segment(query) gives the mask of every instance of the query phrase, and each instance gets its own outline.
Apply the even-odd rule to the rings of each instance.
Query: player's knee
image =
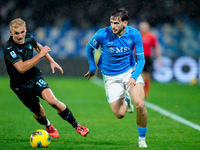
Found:
[[[45,116],[45,113],[43,112],[37,112],[39,113],[34,113],[34,115],[33,115],[35,119],[38,119]]]
[[[114,113],[115,115],[118,119],[122,119],[125,115],[125,113],[123,112],[118,112]]]
[[[44,117],[45,115],[44,111],[40,111],[39,114],[41,117]]]
[[[143,102],[138,102],[140,103],[136,104],[136,107],[135,105],[137,112],[139,112],[140,114],[144,114],[143,113],[146,108],[145,107],[145,103]]]
[[[49,92],[47,88],[47,91],[44,91],[42,97],[43,95],[43,99],[45,99],[45,100],[48,104],[54,108],[57,108],[58,102],[59,102],[55,96],[50,92]]]
[[[47,100],[48,104],[54,108],[58,108],[57,107],[59,101],[55,98],[54,98]]]
[[[118,119],[122,119],[124,116],[125,115],[116,114],[115,115]]]

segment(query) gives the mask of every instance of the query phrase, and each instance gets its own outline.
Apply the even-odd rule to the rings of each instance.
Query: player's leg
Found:
[[[31,94],[30,90],[32,89],[28,88],[32,86],[24,85],[26,86],[22,85],[19,85],[11,84],[11,88],[15,93],[23,104],[31,111],[34,113],[34,117],[35,119],[39,119],[43,117],[45,117],[44,109],[43,108],[41,104],[40,106],[39,100],[40,99]],[[46,125],[45,121],[46,122],[47,122],[46,120],[44,121],[42,121],[41,124]]]
[[[23,102],[29,109],[30,110],[34,113],[34,117],[42,126],[43,124],[45,128],[51,137],[52,136],[54,138],[58,138],[59,136],[59,134],[57,130],[50,122],[46,117],[45,114],[43,106],[39,103],[39,98],[37,97],[32,96],[34,95],[29,95],[31,96],[27,96],[26,99],[30,100],[28,101],[23,101]]]
[[[151,80],[151,74],[148,72],[143,72],[143,75],[145,84],[144,88],[145,96],[146,99],[148,97],[150,88]]]
[[[150,89],[151,81],[151,74],[153,70],[153,65],[151,57],[145,57],[145,64],[142,74],[142,76],[144,80],[145,85],[144,88],[145,95],[145,99],[148,98]]]
[[[56,98],[53,93],[51,89],[49,88],[47,88],[42,91],[42,98],[51,106],[56,109],[57,112],[60,116],[62,118],[70,123],[73,127],[74,128],[75,128],[77,132],[83,136],[85,136],[89,133],[89,129],[82,126],[78,124],[75,118],[69,108],[63,103]]]
[[[145,106],[144,95],[144,91],[143,84],[141,83],[137,83],[134,87],[132,91],[130,93],[131,96],[135,105],[135,106],[137,113],[137,123],[139,136],[138,140],[139,138],[139,147],[147,147],[145,140],[145,138],[147,130],[147,120],[148,116],[147,111]]]
[[[103,75],[104,84],[105,86],[106,96],[112,110],[116,117],[120,119],[123,118],[128,108],[128,105],[126,101],[125,100],[125,88],[124,84],[122,80],[123,77],[119,76],[109,76]]]
[[[49,88],[47,88],[43,90],[42,93],[42,98],[51,106],[56,109],[57,113],[65,120],[69,122],[74,128],[77,128],[78,124],[72,113],[67,106],[56,98],[53,93],[51,89]]]
[[[19,98],[22,102],[28,109],[34,113],[34,115],[33,115],[36,120],[42,125],[44,125],[49,134],[50,135],[55,138],[58,138],[59,137],[59,133],[57,131],[46,117],[45,114],[44,110],[42,106],[39,102],[39,98],[34,96],[34,95],[29,94],[29,91],[25,91],[27,90],[24,88],[20,88],[20,90],[19,91],[15,91],[16,95],[17,94]]]
[[[137,83],[139,84],[136,84],[130,94],[132,98],[136,108],[137,114],[137,125],[141,127],[146,127],[147,125],[147,111],[145,105],[144,99],[144,95],[143,84],[141,83]]]
[[[79,125],[74,117],[72,113],[66,105],[57,99],[54,95],[52,91],[46,82],[44,78],[45,77],[38,77],[40,78],[36,79],[35,90],[36,95],[37,95],[43,99],[50,105],[54,108],[55,108],[58,113],[60,116],[62,118],[67,121],[75,128],[77,132],[83,136],[85,136],[89,133],[89,129]]]
[[[54,95],[51,89],[50,88],[46,88],[42,91],[42,95],[41,93],[43,99],[51,106],[56,109],[57,113],[61,113],[62,112],[66,109],[66,105],[57,99]]]
[[[34,115],[34,117],[40,124],[45,126],[45,128],[51,137],[52,136],[54,138],[58,138],[59,136],[59,134],[57,130],[50,122],[46,117],[45,115],[43,106],[38,102],[38,107],[37,109],[33,109]]]
[[[129,95],[126,95],[126,96],[117,100],[111,102],[110,105],[111,108],[113,112],[118,119],[120,119],[124,117],[126,112],[129,111],[127,112],[132,113],[134,109],[133,107],[134,107],[132,103],[131,104],[131,99]]]
[[[127,110],[127,106],[128,107],[126,103],[124,98],[120,98],[120,99],[114,101],[110,103],[110,106],[113,112],[118,119],[120,119],[124,117]]]

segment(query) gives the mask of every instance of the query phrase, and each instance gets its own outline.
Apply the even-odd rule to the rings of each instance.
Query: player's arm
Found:
[[[129,90],[130,92],[133,88],[134,85],[135,87],[136,81],[138,77],[141,73],[144,67],[145,63],[145,59],[143,47],[141,34],[138,32],[140,31],[136,32],[136,35],[135,40],[136,38],[135,45],[135,49],[137,62],[135,70],[132,75],[127,85],[128,92]]]
[[[59,69],[63,75],[63,70],[60,66],[60,65],[55,62],[53,58],[48,54],[50,53],[45,53],[47,54],[43,57],[45,58],[49,61],[51,66],[52,72],[53,73],[55,73],[55,68]],[[41,51],[42,48],[43,50],[43,46],[41,44],[37,43],[37,47],[33,49],[35,49],[39,54]]]
[[[161,55],[160,45],[157,43],[155,46],[155,54],[158,62],[158,66],[162,66],[162,62]]]
[[[132,79],[133,77],[136,81],[138,77],[141,73],[144,67],[145,63],[145,59],[143,47],[141,34],[138,32],[140,31],[136,32],[136,35],[135,40],[136,38],[135,45],[136,61],[137,62],[135,70],[131,77]]]
[[[96,66],[94,56],[95,52],[96,51],[94,50],[99,48],[99,44],[101,43],[101,35],[103,31],[104,33],[104,29],[99,29],[101,30],[98,30],[92,38],[91,38],[86,47],[86,51],[89,65],[89,70],[84,76],[86,79],[86,76],[88,81],[95,73],[96,71]]]
[[[89,66],[89,71],[84,75],[85,79],[87,76],[87,80],[88,80],[94,75],[96,71],[96,67],[94,58],[94,54],[95,50],[90,44],[89,42],[86,47],[86,51],[89,65],[90,67]]]
[[[18,71],[18,72],[23,73],[24,73],[33,67],[39,62],[41,58],[45,56],[50,50],[51,49],[47,46],[46,46],[44,47],[43,47],[39,53],[31,59],[30,59],[26,61],[24,61],[20,60],[13,64],[14,66]]]

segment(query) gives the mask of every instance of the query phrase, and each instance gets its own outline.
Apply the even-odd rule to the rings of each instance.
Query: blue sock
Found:
[[[147,130],[147,127],[138,127],[137,125],[139,136],[139,137],[144,138],[146,134]]]

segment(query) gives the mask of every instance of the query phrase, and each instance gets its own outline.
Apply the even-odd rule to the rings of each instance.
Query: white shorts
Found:
[[[119,75],[112,76],[108,76],[103,74],[103,79],[105,87],[106,95],[108,102],[111,103],[121,98],[124,98],[125,96],[125,90],[127,89],[127,85],[130,78],[134,70],[134,67],[125,72]],[[144,86],[144,82],[141,75],[139,75],[139,77],[137,79],[136,84],[138,83],[142,83]]]

